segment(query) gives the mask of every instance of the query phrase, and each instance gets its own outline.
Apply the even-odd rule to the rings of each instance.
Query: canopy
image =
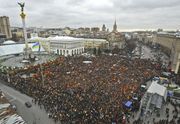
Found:
[[[0,56],[4,56],[14,54],[19,54],[24,52],[23,48],[24,49],[25,48],[25,44],[14,44],[6,45],[4,44],[0,46]],[[32,49],[33,52],[35,52],[39,51],[39,50],[37,47],[36,49]],[[30,43],[28,44],[31,49],[34,43]],[[40,51],[45,51],[44,50],[43,47]]]
[[[145,85],[141,85],[141,88],[146,88],[146,86]]]
[[[83,61],[84,64],[91,64],[93,62],[91,61]]]
[[[152,83],[148,89],[147,92],[150,93],[155,94],[155,93],[163,97],[164,97],[165,102],[166,100],[167,95],[167,91],[166,87],[163,86],[157,83],[159,81],[152,81]]]
[[[10,40],[3,42],[3,44],[15,44],[17,42]]]
[[[173,96],[173,92],[172,91],[168,91],[167,94],[167,96],[171,96],[169,97]]]
[[[127,101],[125,104],[125,105],[127,108],[131,108],[132,106],[132,102],[131,101]]]

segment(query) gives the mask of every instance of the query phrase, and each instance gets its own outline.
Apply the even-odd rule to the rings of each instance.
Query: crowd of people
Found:
[[[132,101],[134,94],[136,94],[139,102],[143,94],[139,91],[140,85],[152,77],[160,75],[160,70],[157,69],[158,65],[157,63],[147,59],[137,59],[139,58],[132,59],[124,57],[117,55],[100,55],[102,56],[90,57],[81,56],[71,57],[60,57],[52,61],[46,63],[40,64],[33,66],[29,66],[25,68],[20,68],[10,69],[5,76],[0,76],[9,82],[9,85],[30,96],[33,98],[33,102],[46,110],[50,118],[52,118],[56,121],[61,121],[61,123],[66,123],[84,124],[95,123],[102,124],[116,122],[122,122],[126,112],[126,108],[124,107],[124,103],[128,100]]]

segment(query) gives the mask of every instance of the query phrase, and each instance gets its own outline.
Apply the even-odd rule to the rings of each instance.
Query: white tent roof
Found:
[[[29,41],[34,41],[45,40],[49,40],[47,38],[37,37],[32,37],[27,40]]]
[[[3,44],[15,44],[17,42],[10,40],[6,41],[4,41]]]
[[[163,86],[157,83],[159,81],[152,81],[152,83],[148,89],[147,92],[150,93],[156,94],[155,93],[166,98],[167,91],[166,87]]]
[[[4,45],[0,46],[0,56],[10,55],[13,54],[17,54],[22,53],[24,48],[25,48],[25,44],[12,44],[10,45]],[[32,50],[32,51],[37,52],[39,48],[32,48],[33,45],[35,43],[30,43],[28,44],[29,46],[30,48],[31,46]],[[44,51],[43,47],[42,46],[41,51]]]
[[[55,40],[66,41],[79,40],[80,40],[80,38],[76,38],[67,36],[57,36],[53,37],[48,37],[49,40]]]
[[[58,42],[56,41],[61,42],[67,42],[68,43],[69,42],[82,41],[86,42],[87,41],[93,42],[91,41],[96,42],[98,43],[99,41],[100,43],[103,42],[107,42],[108,44],[108,41],[104,39],[97,39],[83,38],[78,38],[66,36],[57,36],[51,37],[51,36],[47,38],[37,37],[33,37],[29,39],[27,40],[31,42],[35,41],[33,42],[40,41],[45,41]]]

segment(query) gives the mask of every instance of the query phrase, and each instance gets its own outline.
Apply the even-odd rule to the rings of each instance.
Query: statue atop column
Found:
[[[17,3],[19,4],[21,8],[21,11],[23,14],[24,10],[25,3]]]
[[[26,14],[24,13],[24,9],[25,3],[18,3],[21,8],[21,14],[20,15],[22,19],[25,19]]]
[[[31,48],[28,46],[27,37],[26,27],[25,20],[26,14],[24,13],[24,9],[25,3],[19,3],[17,4],[21,7],[21,11],[20,15],[22,20],[23,28],[24,39],[25,43],[24,54],[24,59],[29,60],[30,60],[29,56],[31,56],[32,52]]]

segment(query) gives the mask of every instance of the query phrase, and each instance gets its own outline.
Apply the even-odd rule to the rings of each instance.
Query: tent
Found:
[[[165,102],[166,100],[167,95],[167,91],[166,87],[163,86],[157,83],[159,81],[152,81],[152,83],[148,89],[147,92],[152,94],[156,94],[155,93],[163,97],[164,97]]]
[[[168,91],[167,94],[167,96],[172,97],[173,96],[173,92],[172,91]]]
[[[125,105],[127,108],[131,108],[132,106],[132,102],[131,101],[127,101],[125,104]]]
[[[155,93],[155,95],[154,93],[151,99],[151,104],[155,105],[155,107],[160,109],[162,105],[163,99],[163,97]]]
[[[3,56],[15,54],[19,54],[24,52],[24,50],[23,50],[25,46],[25,44],[14,44],[6,45],[8,44],[4,44],[0,46],[0,56]],[[40,50],[37,48],[31,50],[34,52],[38,52]],[[30,43],[28,44],[31,49],[34,43]],[[42,47],[41,51],[45,51]]]
[[[84,64],[91,64],[93,62],[91,61],[83,61]]]

